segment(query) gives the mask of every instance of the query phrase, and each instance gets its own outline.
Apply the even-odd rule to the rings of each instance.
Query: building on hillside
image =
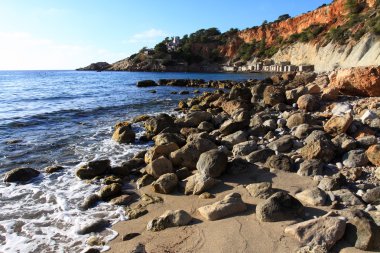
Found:
[[[181,45],[181,41],[180,37],[176,36],[177,37],[173,37],[171,41],[167,42],[166,44],[168,51],[176,51],[179,47]]]
[[[298,67],[298,71],[301,72],[310,72],[314,71],[314,65],[301,65]]]

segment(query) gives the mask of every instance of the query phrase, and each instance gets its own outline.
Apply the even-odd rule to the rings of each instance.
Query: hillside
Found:
[[[200,71],[209,72],[225,70],[253,70],[251,66],[266,59],[272,59],[275,63],[286,62],[296,65],[314,65],[316,71],[328,71],[340,67],[346,67],[376,65],[380,65],[380,7],[379,0],[335,0],[329,5],[323,5],[315,10],[292,18],[286,14],[281,16],[276,20],[269,23],[264,21],[262,25],[243,30],[231,29],[223,34],[217,28],[203,29],[181,38],[167,38],[152,49],[144,48],[139,52],[111,65],[107,70],[124,71]]]

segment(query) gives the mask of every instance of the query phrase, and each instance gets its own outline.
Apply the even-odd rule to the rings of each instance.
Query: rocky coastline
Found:
[[[136,134],[131,126],[138,124],[144,127],[146,133],[138,139],[142,142],[154,141],[154,146],[117,166],[111,166],[109,160],[92,160],[75,171],[77,177],[91,184],[102,184],[100,191],[87,197],[79,206],[84,211],[105,200],[113,205],[124,206],[128,219],[113,226],[120,236],[109,243],[111,252],[349,252],[380,250],[380,139],[380,67],[364,67],[339,70],[329,73],[285,73],[262,80],[249,80],[241,82],[192,80],[161,80],[157,82],[150,80],[138,82],[137,87],[183,86],[196,88],[205,87],[216,89],[179,103],[175,114],[142,115],[131,120],[117,123],[114,128],[112,139],[121,145],[136,142]],[[8,182],[25,182],[39,175],[38,171],[26,168],[20,168],[8,172],[4,180]],[[77,233],[90,234],[110,226],[109,221],[101,219],[95,220]],[[88,239],[86,252],[99,252],[98,247],[105,243],[94,234]],[[58,166],[45,169],[47,173],[53,173],[64,168]],[[134,189],[125,189],[126,185],[132,185]]]

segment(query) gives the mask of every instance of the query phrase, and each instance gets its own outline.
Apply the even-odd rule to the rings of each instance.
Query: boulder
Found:
[[[168,194],[174,191],[176,188],[178,184],[178,178],[176,174],[172,173],[168,173],[160,176],[152,185],[154,189],[154,191],[160,193],[164,194]]]
[[[154,177],[154,178],[158,178],[162,175],[168,173],[172,173],[173,171],[173,166],[171,161],[165,157],[163,156],[160,157],[156,159],[146,166],[145,171],[146,169],[146,173]]]
[[[158,85],[155,81],[151,80],[141,80],[143,81],[138,81],[136,84],[137,87],[147,87],[158,86]]]
[[[299,150],[300,153],[304,159],[319,159],[325,162],[330,162],[335,156],[335,148],[331,141],[321,139],[316,141],[307,143],[306,145]]]
[[[181,147],[185,145],[186,144],[186,140],[185,139],[181,134],[177,133],[161,133],[153,137],[153,139],[155,143],[156,146],[163,145],[163,144],[176,143],[178,147]]]
[[[215,128],[213,124],[209,122],[205,121],[201,122],[198,126],[198,129],[202,131],[209,132],[213,131]]]
[[[105,186],[100,189],[97,194],[102,200],[108,200],[112,198],[116,197],[121,194],[122,189],[122,185],[118,183],[113,183],[109,185],[107,185]]]
[[[30,168],[15,168],[17,169],[13,169],[6,173],[4,177],[4,182],[26,182],[40,175],[40,172],[34,169]]]
[[[336,217],[321,217],[317,218],[292,225],[285,228],[285,233],[289,235],[294,236],[302,245],[315,246],[323,246],[329,249],[338,241],[342,238],[345,232],[346,226],[346,222]]]
[[[200,123],[205,121],[207,122],[211,120],[212,118],[212,114],[208,112],[204,111],[193,111],[195,112],[191,112],[186,115],[183,122],[181,123],[185,124],[182,126],[191,127],[198,127]]]
[[[249,108],[249,106],[247,102],[243,100],[231,100],[223,102],[222,101],[221,107],[227,114],[231,115],[235,112],[242,109],[245,110]]]
[[[238,131],[234,133],[223,137],[222,140],[222,144],[228,146],[226,147],[231,148],[235,145],[239,143],[244,142],[248,140],[247,135],[248,134],[244,131]]]
[[[310,160],[306,160],[301,163],[297,172],[298,175],[303,176],[311,176],[322,175],[323,173],[323,165],[320,160],[316,159],[312,159]]]
[[[366,153],[363,151],[365,150],[352,150],[343,155],[342,159],[343,161],[343,165],[350,168],[366,166],[368,163],[368,159]]]
[[[155,180],[156,179],[152,176],[148,174],[146,174],[144,175],[138,179],[137,178],[136,185],[137,189],[139,189],[145,186],[152,184]]]
[[[149,118],[149,119],[145,121],[144,126],[146,130],[148,133],[156,135],[166,128],[175,126],[174,125],[174,121],[173,118],[166,114],[159,114],[158,116]]]
[[[170,159],[173,163],[174,166],[181,167],[186,167],[192,170],[196,169],[196,165],[199,158],[201,154],[212,149],[216,149],[217,147],[213,142],[207,139],[203,138],[197,138],[195,139],[190,141],[184,146],[178,150],[171,153],[170,155]]]
[[[198,212],[205,218],[212,221],[221,219],[231,215],[236,214],[242,212],[244,212],[247,208],[246,204],[242,201],[241,196],[239,193],[233,193],[226,195],[223,200],[214,203],[210,205],[208,205],[198,208]]]
[[[335,178],[324,178],[319,182],[318,187],[322,190],[327,191],[331,191],[340,189],[341,185],[341,183],[339,179]]]
[[[286,152],[292,149],[293,145],[293,141],[294,137],[290,135],[285,135],[274,141],[272,141],[266,146],[271,149],[278,152]]]
[[[215,178],[220,176],[225,170],[227,166],[228,159],[227,155],[223,152],[217,149],[213,149],[208,151],[201,154],[198,161],[196,165],[197,169],[200,173],[209,177],[211,177]]]
[[[179,149],[178,145],[176,143],[172,142],[167,144],[158,145],[149,149],[145,155],[144,159],[146,164],[148,164],[152,162],[154,160],[161,156],[169,157],[169,154]]]
[[[189,194],[198,195],[210,189],[217,184],[220,183],[220,180],[215,179],[199,173],[197,173],[185,179],[185,194],[187,195]]]
[[[269,157],[275,154],[275,153],[273,150],[269,149],[260,149],[262,150],[258,150],[251,153],[247,156],[246,155],[246,160],[251,163],[261,162],[265,162],[268,158]]]
[[[353,120],[353,118],[351,114],[350,113],[346,113],[346,114],[341,116],[339,115],[335,115],[330,118],[324,125],[324,131],[334,136],[339,135],[337,134],[345,133],[350,126]]]
[[[122,144],[133,143],[135,140],[135,133],[132,129],[131,125],[129,122],[126,124],[120,124],[120,126],[117,126],[112,136],[112,139],[117,142]]]
[[[296,194],[295,196],[298,200],[307,205],[314,206],[321,206],[325,205],[327,197],[326,193],[320,189],[318,188],[309,188],[311,189],[307,189],[301,192]]]
[[[245,100],[250,101],[252,97],[252,96],[251,92],[249,88],[243,87],[233,86],[229,93],[229,98],[230,100],[237,99]]]
[[[176,210],[174,211],[170,210],[168,211],[167,211],[162,215],[148,222],[147,226],[147,230],[154,231],[159,231],[163,230],[167,228],[174,227],[184,226],[190,223],[192,219],[192,218],[186,211],[182,210]]]
[[[359,96],[357,95],[366,96],[372,96],[376,97],[380,96],[380,66],[371,66],[369,67],[360,67],[345,69],[339,69],[333,72],[330,76],[331,81],[329,87],[336,89],[341,93],[347,95]]]
[[[353,193],[348,189],[338,189],[340,190],[336,190],[332,191],[332,193],[335,197],[335,199],[341,203],[346,206],[354,206],[363,205],[363,202]]]
[[[89,223],[84,224],[76,231],[78,235],[83,235],[91,233],[100,232],[106,228],[106,227],[110,226],[110,222],[106,220],[102,219],[97,219],[93,221],[92,221]]]
[[[299,109],[311,112],[318,110],[320,106],[319,101],[314,95],[306,94],[301,96],[300,96],[297,101],[297,105]]]
[[[300,113],[298,112],[289,116],[286,121],[287,121],[286,125],[289,129],[293,129],[291,128],[298,126],[302,124],[307,123],[306,115],[304,113]]]
[[[231,134],[244,129],[249,126],[249,121],[237,121],[230,119],[223,122],[224,123],[220,126],[219,130],[222,134],[227,135]]]
[[[280,155],[273,155],[268,158],[265,164],[265,166],[271,169],[278,170],[287,171],[285,172],[290,172],[292,171],[293,163],[290,157],[287,156],[282,154],[278,154]]]
[[[273,106],[277,104],[286,102],[285,93],[284,89],[280,86],[267,86],[264,91],[263,96],[263,101],[265,105]]]
[[[248,155],[254,151],[257,150],[257,143],[254,141],[245,141],[247,142],[242,142],[237,144],[233,146],[232,152],[234,156],[235,157],[244,156]]]
[[[380,166],[380,144],[376,144],[378,145],[373,145],[368,148],[366,152],[367,157],[370,162],[374,165],[376,166]]]
[[[110,162],[111,161],[107,159],[105,160],[97,160],[89,162],[86,164],[80,167],[76,172],[76,176],[83,180],[84,179],[92,179],[98,176],[101,176],[107,173],[111,170]]]
[[[266,199],[273,195],[275,191],[272,188],[272,187],[271,183],[267,182],[262,182],[260,183],[253,183],[246,186],[246,188],[250,195],[255,198]]]
[[[251,163],[240,157],[238,157],[229,161],[227,165],[227,173],[231,175],[239,175],[245,173],[256,171],[258,170],[258,167],[254,164]]]
[[[86,210],[95,206],[96,206],[97,202],[98,202],[102,199],[96,194],[92,194],[88,196],[84,199],[84,200],[82,204],[80,205],[80,209],[82,210]]]
[[[380,204],[380,186],[379,186],[372,189],[367,190],[367,191],[362,197],[362,198],[366,203],[375,204]]]
[[[259,221],[266,222],[273,222],[289,220],[297,219],[300,216],[304,214],[304,208],[302,204],[296,199],[290,195],[285,192],[277,192],[267,199],[259,203],[256,208],[256,216]]]

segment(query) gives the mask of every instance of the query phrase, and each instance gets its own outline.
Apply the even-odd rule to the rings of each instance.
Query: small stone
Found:
[[[368,190],[367,191],[363,196],[362,198],[366,203],[375,204],[375,205],[380,204],[380,186],[379,186],[372,189]]]
[[[223,200],[214,203],[210,205],[208,205],[198,208],[198,212],[205,218],[212,221],[221,219],[231,215],[245,211],[247,207],[245,203],[242,201],[241,196],[239,193],[233,193],[226,195]]]
[[[282,152],[286,152],[293,148],[293,141],[294,137],[290,135],[285,135],[276,140],[271,142],[268,144],[268,148],[269,148],[275,151]]]
[[[102,246],[104,243],[99,237],[95,236],[91,236],[86,240],[86,244],[90,246]]]
[[[64,167],[57,165],[52,165],[54,166],[49,166],[44,169],[45,173],[50,174],[60,171],[64,170]]]
[[[127,216],[129,220],[136,219],[148,213],[148,211],[143,207],[139,207],[135,208],[130,208],[126,210],[126,216]]]
[[[126,205],[130,204],[131,200],[132,202],[133,197],[131,195],[125,194],[114,198],[109,201],[110,204],[115,205]]]
[[[189,224],[192,219],[192,218],[186,211],[182,210],[178,210],[172,211],[170,210],[166,212],[163,215],[152,220],[147,224],[147,230],[154,231],[160,231],[166,229],[166,228],[184,226],[188,224]]]
[[[321,206],[325,205],[326,200],[327,196],[326,193],[318,188],[314,188],[310,189],[307,189],[301,192],[296,194],[295,197],[303,203],[308,205],[315,206]]]
[[[130,233],[123,235],[122,240],[122,241],[126,241],[131,240],[136,237],[142,235],[139,233]]]
[[[271,183],[267,182],[262,182],[260,183],[255,183],[247,185],[246,188],[250,195],[255,198],[266,199],[270,197],[275,192],[272,188],[272,187]]]
[[[338,201],[346,206],[352,206],[363,205],[363,202],[353,193],[350,190],[346,189],[339,189],[341,190],[336,190],[332,192],[335,197]]]

